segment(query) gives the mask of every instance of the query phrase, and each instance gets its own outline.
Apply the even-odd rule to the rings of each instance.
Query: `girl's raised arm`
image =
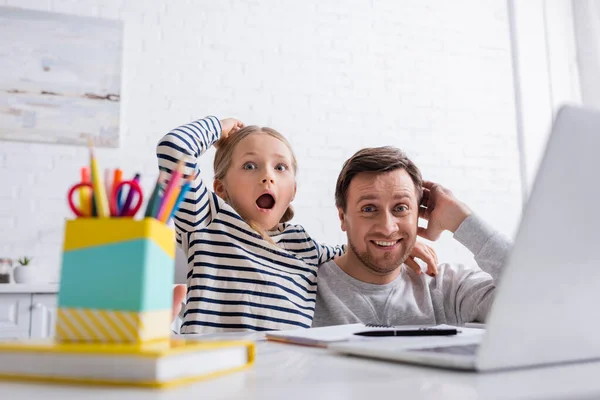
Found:
[[[222,131],[221,123],[217,117],[210,116],[179,127],[172,130],[159,141],[156,151],[160,170],[167,172],[167,182],[181,159],[185,162],[184,176],[196,175],[179,209],[174,215],[174,219],[178,243],[181,244],[181,234],[197,230],[207,225],[211,222],[218,203],[217,196],[207,188],[199,173],[199,168],[197,164],[197,158],[203,154],[211,146],[220,139]]]

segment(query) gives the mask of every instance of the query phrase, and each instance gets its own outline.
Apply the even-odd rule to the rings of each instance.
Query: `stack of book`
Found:
[[[244,369],[253,363],[255,347],[253,342],[245,341],[204,341],[189,339],[174,338],[172,339],[140,344],[90,343],[65,343],[51,340],[41,341],[16,341],[0,343],[0,379],[22,380],[69,383],[154,387],[165,388],[209,378]]]

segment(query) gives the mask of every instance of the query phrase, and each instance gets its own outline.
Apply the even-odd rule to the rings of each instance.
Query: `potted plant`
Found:
[[[16,283],[32,283],[37,281],[37,275],[36,271],[34,267],[30,265],[32,260],[31,257],[24,256],[24,257],[17,259],[18,266],[14,268],[13,273],[14,279]]]

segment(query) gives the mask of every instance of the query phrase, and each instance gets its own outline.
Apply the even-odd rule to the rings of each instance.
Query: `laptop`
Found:
[[[477,371],[488,371],[539,366],[600,359],[600,319],[598,315],[600,304],[600,173],[600,112],[564,105],[558,112],[528,201],[524,210],[515,240],[496,291],[494,303],[486,322],[485,332],[478,342],[464,345],[406,349],[396,349],[389,343],[349,343],[330,346],[336,352],[446,368]]]

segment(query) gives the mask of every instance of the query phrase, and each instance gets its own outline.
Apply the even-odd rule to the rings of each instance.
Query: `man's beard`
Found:
[[[400,267],[408,258],[414,246],[414,241],[409,247],[405,249],[404,253],[397,262],[392,262],[392,260],[389,260],[389,265],[377,265],[371,258],[368,252],[368,250],[360,254],[348,237],[348,243],[351,250],[362,263],[366,267],[378,275],[386,275],[394,271]]]

